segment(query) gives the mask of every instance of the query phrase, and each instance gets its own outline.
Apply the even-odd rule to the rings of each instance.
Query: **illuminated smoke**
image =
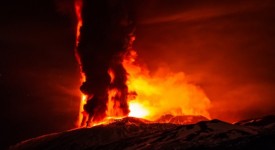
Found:
[[[131,47],[135,35],[133,35],[135,27],[134,5],[128,0],[82,0],[82,7],[81,15],[82,19],[82,26],[80,30],[80,34],[78,44],[77,51],[83,73],[85,77],[85,80],[80,88],[83,93],[87,96],[87,102],[84,106],[84,110],[88,115],[87,125],[91,122],[98,122],[104,119],[106,116],[108,100],[112,98],[114,109],[117,109],[115,116],[127,116],[129,112],[128,104],[127,102],[128,88],[126,84],[127,78],[127,73],[122,64],[124,56]]]

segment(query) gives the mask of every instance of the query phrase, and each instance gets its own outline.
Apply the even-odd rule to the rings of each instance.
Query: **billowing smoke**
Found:
[[[110,90],[116,90],[115,95],[112,96],[112,100],[115,102],[114,106],[124,115],[128,115],[129,111],[127,102],[128,88],[126,84],[127,78],[127,73],[122,64],[124,57],[132,46],[132,44],[134,37],[135,23],[134,4],[128,0],[83,0],[82,11],[82,18],[83,24],[81,28],[79,42],[77,50],[80,60],[82,71],[87,79],[80,88],[83,93],[88,97],[87,103],[84,107],[85,112],[89,115],[88,123],[100,121],[106,117],[107,105]]]

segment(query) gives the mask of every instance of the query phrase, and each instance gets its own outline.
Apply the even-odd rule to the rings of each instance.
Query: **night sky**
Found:
[[[0,98],[1,102],[1,129],[0,127],[1,140],[0,145],[6,145],[13,144],[22,140],[47,133],[55,132],[73,128],[78,114],[79,101],[79,91],[80,81],[79,68],[74,56],[75,34],[75,22],[73,14],[73,6],[71,12],[64,12],[65,7],[59,7],[59,3],[48,0],[37,1],[32,0],[7,1],[1,5],[0,43],[1,47],[0,64],[0,88],[1,94]]]
[[[246,0],[242,1],[232,0],[221,1],[217,0],[202,0],[198,1],[186,0],[140,0],[138,11],[138,18],[137,35],[134,47],[138,51],[140,61],[147,66],[153,73],[159,66],[166,67],[175,72],[184,71],[190,81],[202,88],[213,104],[209,111],[212,117],[232,122],[242,119],[270,114],[275,114],[275,7],[275,3],[271,0]],[[2,2],[1,6],[0,41],[0,91],[1,109],[0,142],[1,148],[25,139],[48,133],[61,131],[73,128],[78,114],[79,102],[80,71],[74,55],[75,37],[75,18],[73,10],[73,4],[71,0],[16,0]]]

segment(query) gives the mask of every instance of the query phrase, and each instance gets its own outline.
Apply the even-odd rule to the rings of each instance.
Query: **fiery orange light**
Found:
[[[129,54],[129,56],[125,58],[124,63],[123,63],[128,73],[128,82],[127,84],[130,91],[135,91],[137,94],[133,100],[129,100],[130,110],[130,116],[141,117],[150,120],[155,120],[165,114],[180,115],[200,115],[205,117],[210,118],[208,111],[210,105],[210,101],[204,93],[201,88],[193,84],[188,82],[184,73],[182,72],[174,73],[167,69],[161,68],[155,73],[151,73],[144,67],[139,66],[135,62],[135,58],[137,57],[137,53],[133,50]]]
[[[75,0],[75,9],[77,21],[76,30],[76,44],[78,44],[79,40],[80,33],[80,29],[82,25],[82,19],[81,15],[82,5],[82,0]]]
[[[128,73],[128,78],[127,85],[130,92],[128,96],[128,103],[130,111],[129,116],[142,118],[150,120],[154,120],[165,114],[180,115],[201,115],[210,119],[210,116],[207,110],[210,105],[210,101],[201,89],[197,86],[188,82],[183,72],[174,73],[167,69],[160,68],[156,73],[151,73],[144,67],[137,65],[135,61],[137,54],[131,47],[129,47],[128,52],[124,59],[123,64]],[[114,89],[110,89],[108,92],[109,96],[107,107],[107,116],[102,122],[92,122],[90,126],[105,124],[110,122],[110,120],[117,119],[125,117],[119,108],[120,104],[115,100],[115,96],[120,94],[118,90]],[[77,126],[80,127],[85,126],[88,118],[88,114],[86,114],[83,107],[87,102],[88,97],[82,93],[81,98],[79,112],[79,116],[77,122]],[[78,46],[80,33],[80,29],[82,25],[81,11],[82,7],[82,0],[75,0],[75,9],[77,21],[76,30],[76,47]],[[112,70],[107,71],[111,78],[111,84],[114,80],[114,74]],[[86,82],[85,74],[81,73],[81,81]],[[130,44],[131,46],[135,38],[132,34]],[[79,57],[76,51],[76,57],[78,62],[81,66]]]
[[[77,127],[80,127],[82,123],[83,125],[87,120],[87,114],[85,114],[83,106],[86,104],[87,100],[87,96],[83,94],[82,93],[80,104],[78,116],[78,119],[76,123]]]
[[[77,51],[77,47],[79,43],[80,32],[80,28],[81,28],[83,23],[82,22],[81,9],[82,11],[82,0],[75,0],[74,7],[75,5],[74,9],[75,7],[75,13],[77,21],[76,24],[76,40],[75,55],[77,60],[80,65],[80,57],[78,55]],[[83,80],[85,80],[85,74],[84,76],[82,73],[82,78],[84,78]]]
[[[113,70],[109,69],[108,72],[109,76],[110,74],[111,81],[109,82],[113,83],[114,81],[115,76]]]
[[[75,0],[75,10],[77,22],[76,27],[76,43],[75,52],[76,58],[79,64],[80,64],[80,59],[77,52],[77,48],[79,41],[80,33],[80,29],[82,25],[82,19],[81,15],[82,5],[82,0]],[[87,115],[84,111],[83,105],[84,106],[87,102],[87,96],[82,93],[81,95],[81,99],[80,103],[79,112],[78,118],[76,123],[77,127],[79,127],[84,123],[85,123],[87,119]],[[86,77],[84,73],[81,73],[81,82],[85,82],[86,81]]]
[[[120,118],[121,117],[126,117],[123,114],[123,113],[120,108],[120,103],[117,101],[115,101],[115,96],[120,94],[118,90],[116,89],[110,89],[108,92],[109,97],[108,100],[107,106],[107,110],[106,115],[107,113],[107,119],[108,117],[111,118],[109,117],[113,118],[115,117],[116,119],[116,117]]]
[[[128,116],[140,118],[144,118],[149,115],[149,110],[139,103],[137,102],[131,101],[130,103],[129,101],[129,106],[130,112]]]

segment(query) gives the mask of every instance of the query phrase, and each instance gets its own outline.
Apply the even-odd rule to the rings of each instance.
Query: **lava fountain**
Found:
[[[82,72],[82,84],[80,88],[82,95],[82,99],[80,103],[78,126],[91,126],[102,123],[106,118],[130,116],[154,120],[165,114],[180,115],[201,115],[210,118],[207,109],[210,105],[210,101],[201,89],[197,86],[188,82],[183,72],[173,73],[167,69],[161,68],[156,73],[151,73],[145,66],[141,66],[136,62],[137,54],[133,47],[133,43],[135,39],[136,15],[134,1],[122,0],[75,0],[75,11],[78,22],[76,32],[76,56]]]
[[[128,93],[128,88],[126,84],[127,78],[127,73],[123,65],[123,59],[127,52],[132,46],[134,37],[135,21],[132,3],[126,0],[84,0],[81,2],[76,0],[76,12],[78,20],[77,27],[79,29],[76,33],[80,35],[77,38],[77,49],[76,51],[84,78],[82,86],[80,87],[81,91],[84,95],[85,100],[82,104],[84,109],[84,116],[81,122],[82,125],[90,126],[94,123],[100,122],[109,116],[119,117],[128,115],[129,109],[127,101]]]

